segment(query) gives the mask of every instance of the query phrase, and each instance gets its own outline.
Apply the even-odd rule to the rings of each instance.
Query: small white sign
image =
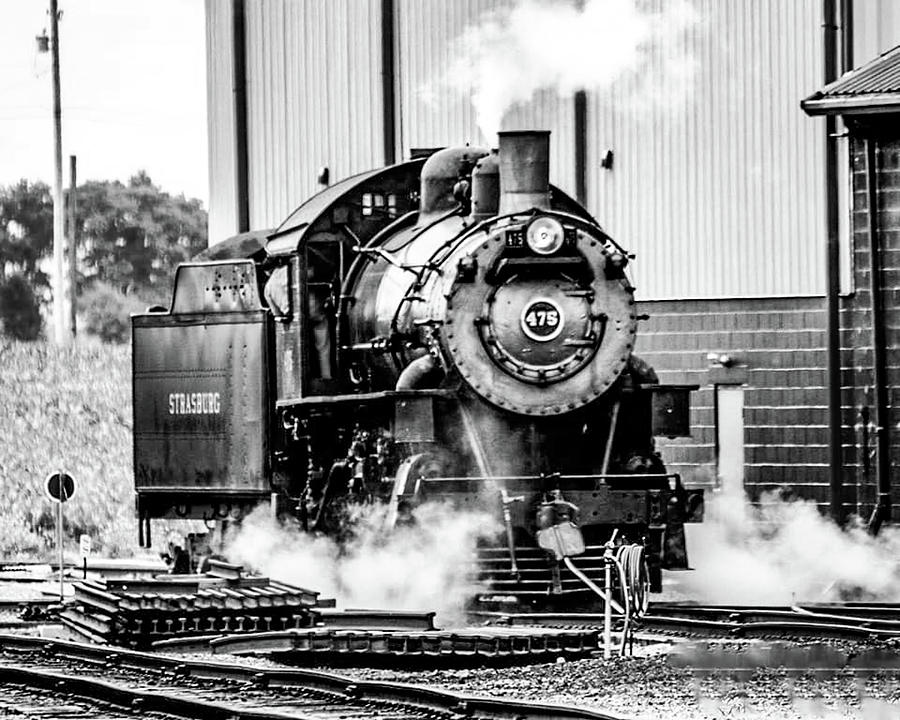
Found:
[[[83,557],[87,557],[91,553],[92,547],[92,537],[86,534],[82,534],[80,537],[80,553]]]

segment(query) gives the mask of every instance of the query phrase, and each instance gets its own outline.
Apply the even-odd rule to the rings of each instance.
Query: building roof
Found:
[[[845,73],[842,77],[800,102],[803,110],[810,115],[837,114],[855,114],[900,113],[900,46],[896,46],[865,65]]]

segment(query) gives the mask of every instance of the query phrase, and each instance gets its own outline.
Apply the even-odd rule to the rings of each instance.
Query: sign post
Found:
[[[59,586],[60,602],[64,601],[64,591],[63,580],[64,576],[63,557],[63,504],[75,493],[75,482],[71,476],[61,471],[48,476],[46,483],[46,492],[50,499],[58,504],[57,513],[57,535],[59,570]]]
[[[80,552],[83,558],[83,579],[87,579],[87,559],[92,549],[92,541],[91,536],[83,533],[80,537]]]

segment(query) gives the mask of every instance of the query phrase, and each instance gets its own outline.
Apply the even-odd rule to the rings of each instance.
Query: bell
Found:
[[[35,37],[36,44],[36,48],[38,53],[45,53],[49,52],[49,38],[47,34],[45,29],[42,34]]]

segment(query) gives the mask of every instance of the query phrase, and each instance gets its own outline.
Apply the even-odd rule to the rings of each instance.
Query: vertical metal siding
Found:
[[[441,0],[399,0],[396,5],[398,20],[397,45],[397,68],[399,80],[400,154],[406,158],[411,148],[440,147],[468,142],[482,145],[485,141],[478,132],[473,108],[467,99],[444,84],[443,79],[454,61],[455,41],[472,21],[500,4],[494,0],[460,0],[456,2]]]
[[[900,44],[900,4],[895,0],[856,0],[853,4],[853,44],[854,66],[858,67],[890,49]]]
[[[235,202],[236,194],[235,142],[234,133],[234,108],[232,86],[232,40],[231,3],[218,0],[206,0],[207,125],[209,190],[208,241],[213,244],[234,234],[237,226]]]
[[[332,182],[383,163],[383,118],[381,93],[380,4],[377,0],[247,0],[247,37],[248,109],[251,228],[273,227],[301,202],[319,190],[316,179],[320,167],[328,166]]]
[[[476,124],[473,106],[468,98],[444,82],[448,69],[454,64],[457,41],[468,27],[475,25],[484,15],[510,6],[513,0],[399,0],[397,4],[398,22],[398,55],[400,139],[400,156],[407,157],[411,148],[440,147],[468,142],[483,145],[493,140],[482,136]],[[515,107],[503,118],[502,129],[551,129],[551,181],[574,194],[574,173],[573,96],[559,97],[553,91],[539,92],[532,102]]]
[[[696,61],[696,77],[686,96],[675,87],[648,101],[636,101],[626,82],[620,82],[608,92],[588,95],[589,207],[618,240],[639,254],[633,271],[641,299],[810,295],[824,292],[824,162],[821,120],[812,120],[799,110],[799,99],[821,86],[821,0],[755,0],[693,0],[702,21],[691,32],[688,43]],[[615,152],[614,170],[602,170],[599,162],[609,148]]]
[[[820,0],[693,0],[703,20],[689,37],[698,69],[695,82],[686,100],[670,87],[653,103],[636,103],[623,82],[605,93],[588,93],[588,207],[622,243],[638,252],[635,281],[642,299],[821,294],[822,288],[824,217],[822,122],[804,116],[797,102],[821,85]],[[247,0],[247,24],[251,226],[272,226],[315,190],[318,167],[328,165],[332,180],[381,164],[380,3],[374,0]],[[440,86],[439,80],[452,64],[455,40],[485,13],[508,5],[512,0],[397,0],[397,116],[400,157],[413,148],[480,140],[469,99]],[[210,229],[213,240],[233,227],[233,145],[229,5],[207,0],[210,155]],[[546,92],[508,114],[503,127],[544,127],[553,130],[553,182],[574,192],[573,99]],[[857,10],[857,34],[872,31],[864,10]],[[608,148],[616,153],[612,172],[599,167]],[[882,20],[893,11],[884,3]]]

